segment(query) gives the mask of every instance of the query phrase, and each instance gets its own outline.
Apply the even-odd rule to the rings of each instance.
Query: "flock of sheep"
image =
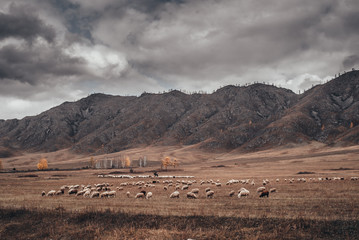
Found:
[[[61,186],[59,190],[51,190],[47,192],[43,191],[41,196],[49,196],[64,195],[66,190],[68,195],[80,196],[90,198],[115,198],[117,191],[122,191],[126,188],[135,187],[140,191],[133,196],[137,199],[140,198],[148,199],[152,198],[153,194],[151,191],[146,191],[142,189],[154,188],[162,183],[163,190],[166,192],[172,188],[174,191],[169,194],[169,198],[179,198],[181,194],[190,199],[195,199],[199,198],[200,189],[194,185],[210,185],[205,188],[204,193],[206,198],[214,198],[216,192],[210,187],[219,188],[223,185],[219,180],[215,181],[211,179],[209,180],[200,180],[198,184],[195,179],[191,180],[174,180],[170,179],[161,181],[157,179],[153,179],[150,181],[125,182],[119,183],[119,186],[114,188],[112,184],[107,183],[103,183],[91,185],[67,185]],[[263,179],[260,184],[261,186],[256,189],[257,194],[261,197],[269,197],[269,193],[275,193],[278,189],[271,187],[272,188],[267,187],[270,183],[274,184],[279,182],[281,180],[277,179],[270,181],[267,179]],[[326,178],[296,178],[284,179],[285,182],[293,183],[296,182],[319,181],[329,181],[344,180],[343,176]],[[235,195],[239,198],[247,197],[250,195],[250,191],[246,187],[241,187],[237,192],[233,190],[230,191],[227,196],[232,197]],[[256,184],[254,180],[248,179],[237,180],[233,179],[227,181],[225,185],[230,185],[239,184],[253,186]],[[128,190],[125,195],[129,198],[133,195]],[[358,180],[358,177],[351,177],[350,180]]]

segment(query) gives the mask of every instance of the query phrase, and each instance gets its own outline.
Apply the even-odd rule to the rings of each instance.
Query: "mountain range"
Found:
[[[350,71],[324,84],[316,86],[299,95],[287,89],[259,83],[247,86],[227,86],[219,89],[211,94],[186,94],[176,90],[160,94],[144,93],[140,96],[116,96],[101,94],[94,94],[75,102],[66,102],[35,116],[26,117],[22,119],[0,120],[0,157],[5,157],[14,153],[25,152],[49,152],[69,148],[75,152],[96,154],[115,152],[134,147],[154,145],[190,145],[195,144],[207,151],[237,149],[245,151],[254,151],[274,147],[295,144],[304,144],[316,141],[330,145],[351,145],[359,143],[359,71]]]

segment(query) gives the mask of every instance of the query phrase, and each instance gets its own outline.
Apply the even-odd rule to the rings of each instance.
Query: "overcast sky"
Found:
[[[65,101],[73,101],[97,92],[119,95],[139,95],[143,92],[160,92],[172,89],[209,92],[229,84],[243,84],[257,82],[264,82],[291,89],[296,93],[332,78],[336,74],[355,67],[359,69],[359,0],[255,0],[177,0],[100,0],[0,0],[0,119],[21,118],[25,116],[38,114]]]

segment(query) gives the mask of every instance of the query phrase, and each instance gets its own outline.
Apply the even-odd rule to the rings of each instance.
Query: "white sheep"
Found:
[[[171,193],[170,198],[179,198],[180,193],[178,191],[174,191],[176,192]]]
[[[116,197],[116,191],[112,190],[114,191],[109,191],[107,195],[107,197]]]
[[[235,193],[235,191],[233,190],[229,193],[229,197],[232,197]]]
[[[188,192],[187,194],[187,198],[193,199],[197,199],[198,198],[196,194],[192,192]]]
[[[61,195],[65,193],[61,190],[57,190],[59,191],[56,191],[55,195]]]
[[[81,196],[88,190],[80,190],[82,191],[78,191],[76,194],[76,196]]]
[[[194,190],[193,188],[191,192],[197,194],[195,193],[199,193],[199,189],[198,188],[194,188]]]
[[[168,189],[168,187],[166,186],[164,186],[164,190],[167,191]]]
[[[221,187],[221,183],[216,183],[214,184],[218,187]]]
[[[137,193],[135,197],[136,199],[139,198],[145,198],[145,194],[141,192],[139,193]]]
[[[108,197],[108,193],[110,192],[106,191],[101,193],[100,194],[100,198],[103,198]]]
[[[211,191],[211,190],[208,186],[205,190],[205,192],[207,192]]]
[[[98,196],[100,196],[100,192],[96,191],[95,191],[90,194],[90,198],[100,197]]]
[[[209,191],[207,192],[206,193],[206,197],[209,198],[213,198],[214,194],[214,191]]]
[[[272,188],[268,191],[270,192],[273,193],[271,192],[276,192],[276,188]]]
[[[259,192],[263,192],[265,189],[265,187],[261,187],[257,188],[257,190],[258,194]]]
[[[241,198],[243,196],[247,196],[245,197],[249,196],[250,192],[246,189],[245,188],[241,189],[241,190],[238,194],[238,198]]]
[[[47,196],[54,196],[56,192],[55,190],[50,190],[47,194]]]
[[[83,195],[83,197],[90,197],[91,191],[92,190],[87,190]]]
[[[128,191],[127,190],[126,194],[129,199],[130,196],[130,192]]]
[[[152,192],[148,192],[146,195],[146,199],[148,199],[152,198],[152,194],[153,196]]]
[[[190,187],[188,185],[184,185],[183,187],[182,185],[182,190],[186,190]]]
[[[43,190],[41,195],[44,196],[46,195],[46,192],[44,191]]]

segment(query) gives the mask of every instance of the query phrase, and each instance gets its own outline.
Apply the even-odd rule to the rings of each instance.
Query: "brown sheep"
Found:
[[[259,197],[262,197],[267,196],[268,199],[269,195],[269,191],[268,190],[264,190],[264,192],[263,190]]]

